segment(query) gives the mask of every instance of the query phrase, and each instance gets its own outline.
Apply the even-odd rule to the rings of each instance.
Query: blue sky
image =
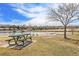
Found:
[[[16,11],[12,9],[13,7],[8,4],[0,4],[0,11],[1,17],[0,18],[5,22],[10,22],[15,19],[21,20],[20,21],[25,19],[29,19],[29,17],[24,17],[24,16],[20,14]]]
[[[43,3],[0,3],[0,24],[10,24],[23,25],[23,24],[30,25],[28,24],[35,25],[50,25],[48,24],[53,25],[60,25],[58,24],[63,25],[60,23],[52,22],[51,24],[51,22],[47,24],[48,20],[47,21],[45,17],[46,17],[47,8],[49,5],[53,7],[53,8],[57,6],[57,4],[53,4]],[[79,24],[79,22],[75,23],[78,24]]]
[[[18,24],[16,23],[20,24],[23,24],[23,22],[26,22],[36,17],[37,16],[32,16],[35,15],[42,13],[40,12],[45,12],[40,10],[34,11],[35,10],[31,11],[30,9],[36,8],[40,8],[38,7],[42,8],[47,6],[49,4],[44,3],[46,4],[42,3],[26,3],[22,4],[16,3],[0,3],[0,23],[7,24]]]

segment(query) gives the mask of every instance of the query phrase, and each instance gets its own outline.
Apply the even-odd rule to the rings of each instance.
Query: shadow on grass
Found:
[[[32,41],[27,41],[23,44],[25,45],[14,45],[13,46],[11,45],[7,47],[10,48],[17,50],[20,50],[24,48],[25,47],[26,47],[32,43]]]
[[[79,40],[77,39],[70,38],[66,38],[66,41],[72,42],[73,43],[79,45]]]

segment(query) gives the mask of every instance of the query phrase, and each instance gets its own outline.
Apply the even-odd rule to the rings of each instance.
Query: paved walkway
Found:
[[[0,40],[0,47],[7,47],[8,45],[9,44],[5,41]]]

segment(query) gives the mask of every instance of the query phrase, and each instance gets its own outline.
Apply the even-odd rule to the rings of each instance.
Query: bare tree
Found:
[[[68,4],[62,3],[64,4],[59,4],[58,8],[53,8],[49,7],[48,10],[48,17],[51,21],[55,21],[53,20],[61,22],[64,27],[64,38],[67,38],[66,33],[66,29],[68,25],[69,24],[76,20],[78,20],[79,16],[78,18],[79,14],[79,4],[73,3],[66,3]]]

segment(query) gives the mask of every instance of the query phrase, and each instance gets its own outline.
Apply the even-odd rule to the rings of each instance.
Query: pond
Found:
[[[56,35],[63,35],[63,32],[23,32],[26,33],[31,33],[31,35],[37,36],[40,35],[38,36],[43,36]],[[0,35],[9,35],[14,33],[8,31],[4,32],[5,31],[0,31]],[[19,32],[15,33],[18,34],[22,34]]]

